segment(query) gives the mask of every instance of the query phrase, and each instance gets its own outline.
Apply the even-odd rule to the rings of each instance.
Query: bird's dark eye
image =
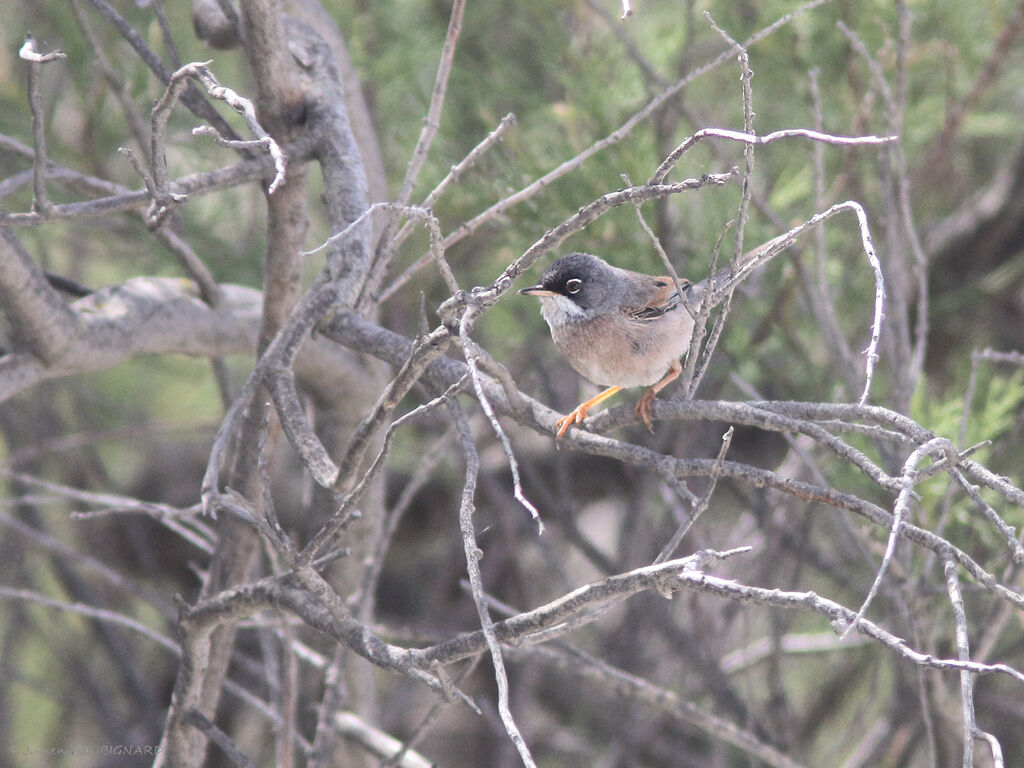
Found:
[[[582,280],[576,278],[572,278],[567,281],[565,285],[567,293],[572,294],[576,294],[581,290],[582,286]]]

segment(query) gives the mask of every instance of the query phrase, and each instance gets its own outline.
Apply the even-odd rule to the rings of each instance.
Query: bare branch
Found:
[[[43,380],[108,368],[133,356],[146,353],[181,353],[204,357],[252,353],[260,306],[258,291],[240,286],[222,285],[223,300],[218,308],[210,307],[177,278],[137,278],[122,285],[97,291],[50,317],[49,322],[67,316],[67,325],[58,330],[48,324],[39,330],[53,349],[43,363],[26,352],[18,352],[0,359],[0,402]],[[10,231],[0,228],[0,246]],[[0,292],[5,281],[0,276]]]
[[[421,133],[401,186],[397,200],[400,205],[408,204],[415,183],[425,161],[433,140],[440,126],[440,118],[457,41],[461,31],[466,0],[454,0],[447,31],[441,54],[430,103]]]
[[[683,588],[714,594],[744,603],[753,603],[777,608],[805,610],[827,617],[837,631],[842,632],[851,624],[856,616],[855,612],[839,604],[810,592],[795,592],[764,589],[709,575],[699,571],[683,571],[678,576],[679,583]],[[947,671],[961,671],[973,674],[999,674],[1008,676],[1024,684],[1024,674],[1006,664],[987,664],[961,659],[942,659],[910,648],[905,641],[866,619],[861,618],[856,625],[857,631],[895,652],[899,656],[917,665]]]
[[[679,527],[652,563],[656,565],[664,562],[672,556],[686,534],[701,515],[707,508],[716,486],[722,464],[728,451],[735,430],[731,425],[722,437],[722,444],[716,459],[716,464],[710,477],[709,486],[693,509],[687,520]]]
[[[389,763],[400,768],[430,768],[432,763],[414,750],[404,749],[402,742],[383,731],[374,727],[352,712],[336,712],[333,718],[332,724],[342,736],[355,742],[381,760],[385,760],[399,752],[403,754],[396,763]]]
[[[215,744],[221,749],[232,763],[239,768],[255,768],[255,764],[239,749],[225,732],[219,728],[197,709],[191,709],[184,715],[183,722],[200,730]]]
[[[475,603],[483,637],[490,653],[498,692],[498,707],[502,722],[509,737],[516,748],[524,765],[528,768],[535,768],[535,763],[529,749],[516,724],[509,706],[509,687],[501,650],[493,622],[487,607],[479,565],[483,552],[477,545],[473,516],[475,509],[474,501],[479,467],[479,460],[467,422],[457,400],[450,399],[447,406],[455,421],[465,460],[465,479],[460,502],[459,524],[473,599]]]
[[[104,516],[113,512],[143,514],[151,517],[202,551],[212,552],[213,534],[202,525],[186,519],[198,513],[198,508],[178,508],[167,505],[142,501],[118,494],[89,492],[41,479],[28,474],[0,468],[0,475],[27,485],[45,490],[59,497],[102,508]],[[72,517],[87,519],[97,515],[92,512],[72,512]]]
[[[734,286],[757,267],[793,243],[799,235],[808,229],[816,226],[842,211],[852,211],[857,218],[862,247],[874,275],[875,285],[875,300],[870,340],[865,352],[865,384],[857,404],[866,404],[870,390],[878,357],[877,348],[881,334],[882,322],[885,316],[885,303],[886,293],[883,273],[873,245],[866,214],[862,206],[853,200],[832,205],[829,209],[811,217],[806,221],[760,246],[745,257],[737,270],[724,274],[720,285],[716,286],[714,304],[731,291]]]
[[[468,153],[464,159],[450,169],[448,174],[426,197],[420,207],[429,210],[443,194],[451,184],[457,181],[469,168],[473,167],[483,154],[502,139],[506,131],[515,124],[515,116],[510,113],[502,119],[497,128]],[[392,283],[379,292],[379,296],[372,299],[390,261],[378,257],[375,263],[373,273],[368,281],[363,303],[383,303],[396,291],[408,282],[434,255],[429,251],[394,279]],[[412,222],[406,221],[389,243],[382,239],[382,246],[386,246],[392,254],[402,245],[413,230]]]
[[[544,533],[544,525],[538,510],[526,496],[522,488],[517,462],[508,437],[502,428],[484,391],[478,368],[480,352],[476,344],[469,336],[469,327],[473,316],[467,311],[460,320],[459,335],[460,345],[466,357],[471,380],[479,403],[501,444],[507,458],[513,481],[514,495],[516,499],[531,515],[538,527],[538,534]]]
[[[780,140],[791,138],[803,138],[811,141],[843,146],[882,146],[898,141],[898,136],[865,136],[853,137],[837,136],[803,128],[778,130],[762,136],[727,129],[713,128],[706,128],[698,131],[689,137],[667,156],[649,180],[648,184],[662,184],[670,171],[674,168],[683,154],[704,138],[719,138],[742,143],[748,146],[757,146],[770,144]]]
[[[67,55],[58,49],[41,55],[37,50],[35,40],[28,34],[19,52],[19,57],[28,62],[27,73],[27,87],[33,127],[33,142],[35,150],[33,169],[33,199],[32,210],[46,217],[51,207],[45,185],[45,179],[47,163],[46,150],[46,134],[42,98],[39,91],[40,64],[65,59]]]
[[[577,678],[599,682],[608,696],[617,700],[623,698],[643,704],[653,711],[676,722],[697,728],[716,740],[720,739],[773,768],[803,768],[801,764],[759,737],[750,729],[742,727],[700,707],[687,697],[587,654],[577,649],[559,650],[543,646],[515,652],[522,655],[529,654],[529,658],[545,659]]]
[[[702,550],[690,556],[634,569],[576,589],[544,605],[493,624],[495,640],[508,644],[528,643],[539,636],[541,641],[546,641],[557,635],[549,633],[574,619],[583,618],[573,629],[597,618],[598,614],[594,609],[618,602],[642,591],[653,590],[661,593],[673,590],[675,582],[682,574],[694,572],[725,559],[748,553],[750,547],[741,547],[726,551]],[[416,663],[425,664],[437,661],[446,664],[466,658],[480,652],[489,646],[482,630],[460,635],[417,652]]]
[[[154,185],[159,196],[154,203],[158,205],[150,217],[159,221],[168,205],[184,201],[170,192],[164,148],[167,119],[175,101],[180,97],[190,80],[196,80],[204,86],[211,97],[223,101],[242,116],[250,129],[257,137],[257,145],[264,147],[273,160],[276,171],[275,176],[267,190],[270,195],[284,183],[286,167],[285,156],[276,141],[269,136],[257,120],[254,106],[250,100],[241,97],[232,90],[221,85],[209,69],[208,62],[194,62],[183,66],[172,74],[164,94],[154,107],[152,115],[151,142],[151,160],[153,168]],[[221,136],[222,140],[228,144],[230,138]],[[210,126],[207,130],[216,132],[216,128]]]
[[[178,653],[178,644],[171,639],[158,633],[142,622],[134,620],[117,612],[78,603],[72,604],[59,601],[32,591],[0,586],[0,599],[19,600],[83,616],[124,627],[137,633],[167,650]]]
[[[45,217],[36,212],[14,213],[0,213],[0,226],[38,226],[46,221],[97,218],[146,206],[152,201],[149,192],[143,189],[131,192],[119,192],[92,200],[52,205],[49,214]],[[211,171],[188,175],[169,183],[168,193],[172,195],[190,196],[200,194],[207,194],[223,189],[241,185],[263,177],[273,166],[270,157],[261,157],[244,161],[235,165]],[[286,156],[294,162],[309,159],[316,137],[306,137],[286,147]],[[77,176],[83,180],[88,177]]]
[[[900,481],[901,489],[893,508],[892,526],[885,551],[874,581],[853,622],[846,632],[854,628],[864,615],[877,592],[894,553],[896,542],[899,537],[899,528],[908,512],[917,478],[917,468],[920,462],[933,453],[944,453],[951,462],[950,456],[955,456],[955,450],[951,441],[945,438],[937,437],[916,448],[904,463]]]
[[[332,516],[311,539],[309,543],[296,559],[297,567],[309,564],[348,523],[354,513],[353,508],[361,499],[382,468],[391,447],[393,437],[397,429],[406,423],[446,404],[447,398],[455,394],[463,388],[464,379],[459,379],[441,395],[403,415],[390,424],[385,434],[382,447],[372,463],[355,486],[341,498],[338,508]]]
[[[945,559],[943,563],[947,588],[953,613],[958,658],[962,661],[970,661],[970,653],[966,617],[955,564],[951,559]],[[964,744],[963,763],[964,768],[974,768],[973,745],[974,735],[977,728],[974,709],[974,681],[972,673],[964,669],[960,673],[961,705]]]
[[[111,23],[136,52],[139,57],[161,82],[168,85],[173,73],[163,63],[160,58],[146,43],[142,36],[105,0],[87,0],[107,21]],[[182,102],[193,114],[217,128],[223,136],[233,138],[238,138],[223,118],[201,95],[196,89],[189,84],[181,95]]]
[[[343,493],[351,490],[355,476],[372,436],[390,416],[399,403],[424,373],[431,362],[445,352],[450,338],[447,331],[442,328],[434,331],[427,336],[417,339],[409,357],[396,376],[381,394],[371,412],[360,422],[349,441],[332,486]]]

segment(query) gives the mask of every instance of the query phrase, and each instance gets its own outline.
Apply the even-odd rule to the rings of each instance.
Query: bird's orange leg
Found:
[[[653,428],[651,420],[651,408],[657,393],[670,383],[680,376],[682,370],[682,366],[679,360],[675,360],[670,365],[669,369],[665,376],[647,390],[637,403],[635,407],[635,415],[641,419],[647,427],[653,434]]]
[[[623,389],[619,386],[611,386],[592,398],[579,405],[571,412],[560,418],[555,425],[557,430],[556,439],[561,439],[570,426],[582,422],[586,417],[589,410]]]

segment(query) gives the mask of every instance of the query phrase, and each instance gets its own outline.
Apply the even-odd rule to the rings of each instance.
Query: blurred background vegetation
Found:
[[[750,47],[757,133],[815,125],[839,135],[889,135],[893,128],[870,67],[836,23],[855,31],[906,103],[901,132],[915,224],[928,257],[931,331],[925,375],[911,403],[913,416],[935,433],[957,437],[975,348],[1024,349],[1024,195],[1009,195],[997,214],[948,235],[960,215],[983,207],[978,196],[1024,185],[1024,48],[1017,38],[1022,4],[1011,0],[915,0],[901,84],[896,3],[837,0],[811,10]],[[639,0],[625,24],[614,0],[495,0],[469,3],[438,136],[412,199],[419,200],[511,111],[517,124],[434,208],[446,232],[613,132],[666,87],[720,54],[725,45],[702,13],[741,42],[800,5],[790,0]],[[180,505],[195,504],[209,445],[223,408],[208,364],[195,360],[146,358],[73,380],[49,382],[0,406],[0,457],[6,467],[73,485]],[[486,454],[478,524],[488,545],[488,589],[514,606],[528,607],[609,570],[647,563],[649,542],[672,527],[673,502],[660,483],[610,461],[555,450],[547,438],[517,432],[529,494],[555,523],[551,537],[537,545],[527,519],[511,500],[504,461],[497,448]],[[173,655],[131,635],[98,639],[94,624],[33,605],[0,601],[0,745],[157,743],[177,663]],[[699,77],[620,141],[453,247],[447,255],[463,287],[489,283],[545,231],[606,192],[647,179],[670,148],[701,127],[743,128],[738,66],[731,59]],[[60,164],[136,189],[138,177],[116,149],[134,141],[66,0],[6,0],[0,11],[0,133],[32,145],[24,68],[16,55],[26,32],[69,58],[43,70],[49,155]],[[814,268],[814,241],[809,237],[762,272],[741,292],[699,398],[841,401],[854,400],[862,383],[844,381],[808,304],[803,283]],[[759,675],[737,685],[747,707],[710,688],[695,670],[710,639],[699,625],[674,634],[663,626],[648,648],[595,647],[640,673],[657,667],[654,656],[677,652],[687,660],[677,679],[662,681],[738,720],[758,711],[814,766],[856,743],[879,709],[916,696],[916,673],[893,661],[875,666],[852,650],[829,678],[850,687],[842,705],[824,711],[814,664],[774,688],[758,688]],[[110,563],[151,589],[155,597],[128,607],[85,577],[71,580],[58,561],[8,529],[0,540],[0,583],[121,609],[168,633],[173,593],[194,596],[202,553],[144,518],[68,519],[75,502],[8,503],[3,510]],[[426,114],[451,5],[439,0],[323,0],[343,32],[366,96],[393,196],[397,191]],[[887,235],[899,213],[886,191],[892,156],[870,149],[823,148],[825,198],[816,196],[812,145],[796,138],[758,149],[747,247],[761,243],[835,202],[854,198],[866,207],[882,262],[907,242]],[[461,482],[458,460],[418,492],[392,550],[381,586],[381,617],[412,632],[448,610],[453,625],[472,629],[476,618],[458,583],[464,575],[453,500]],[[695,546],[728,546],[740,530],[787,543],[795,558],[759,564],[753,583],[818,589],[856,604],[872,572],[829,539],[834,522],[792,529],[758,494],[737,490],[695,534]],[[98,289],[137,275],[181,275],[179,267],[133,216],[18,229],[26,245],[46,268]],[[534,301],[510,293],[477,324],[477,340],[513,372],[520,387],[557,410],[569,410],[587,388],[554,351]],[[264,242],[264,198],[251,185],[195,198],[181,213],[180,227],[219,280],[260,287]],[[655,201],[642,209],[682,276],[703,279],[719,237],[727,259],[740,191],[735,184]],[[980,365],[966,443],[996,438],[984,461],[1020,484],[1024,379],[1010,368]],[[853,221],[839,218],[825,229],[826,273],[851,348],[868,342],[874,284]],[[656,273],[659,260],[632,207],[622,206],[571,238],[563,249],[595,252],[623,267]],[[677,731],[647,742],[660,725],[630,721],[635,747],[650,765],[740,765],[722,746]],[[237,52],[210,50],[192,35],[188,2],[162,5],[182,61],[208,60],[220,81],[243,95],[255,92],[249,70]],[[81,9],[144,117],[163,90],[116,32],[83,3]],[[177,108],[171,119],[169,166],[174,176],[231,164],[234,154],[190,133],[196,119]],[[416,333],[421,292],[429,309],[448,297],[443,282],[427,268],[380,307],[382,324],[409,337]],[[423,747],[459,766],[515,763],[492,718],[458,733],[465,741]],[[430,421],[402,432],[388,467],[391,503],[435,444],[440,425]],[[1024,754],[1019,696],[998,681],[978,692],[1008,755]],[[713,456],[719,447],[719,425],[663,423],[649,441],[679,456]],[[743,166],[741,145],[706,141],[684,156],[674,180]],[[1004,551],[958,510],[946,532],[988,568],[1001,569]],[[746,429],[733,444],[739,458],[764,466],[777,466],[787,449],[781,439]],[[537,584],[530,570],[570,544],[585,552],[566,583]],[[112,3],[155,49],[166,55],[153,2]],[[535,734],[573,710],[577,694],[551,688],[524,727]],[[146,760],[50,758],[14,754],[9,765],[143,765]],[[564,725],[563,739],[543,739],[545,766],[581,765]],[[917,765],[900,749],[921,729],[915,719],[900,743],[894,735],[874,765]],[[777,634],[821,626],[807,618],[757,614]],[[640,614],[669,610],[643,597],[612,620],[625,632]],[[31,166],[30,159],[0,147],[0,181]],[[895,362],[884,355],[872,402],[892,406],[888,376]],[[396,273],[427,251],[423,234],[410,239],[396,258]],[[605,511],[601,499],[643,497],[644,514]],[[96,684],[97,670],[147,694],[118,697]],[[313,185],[309,248],[328,235]],[[0,201],[5,211],[29,210],[28,184]],[[839,466],[829,481],[855,491],[862,479]],[[1007,632],[1000,657],[1021,659],[1024,647]],[[924,515],[937,508],[945,488],[936,484],[923,504]],[[396,706],[385,725],[400,733],[407,712]],[[940,756],[955,764],[955,731]],[[230,361],[240,379],[252,361]],[[76,199],[55,183],[55,201]],[[620,711],[610,703],[603,719],[613,723]],[[837,563],[856,570],[847,576],[831,572]],[[10,480],[11,498],[27,490]],[[588,530],[583,512],[602,522]]]

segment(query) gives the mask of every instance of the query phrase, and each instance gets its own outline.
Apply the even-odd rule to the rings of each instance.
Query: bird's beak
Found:
[[[547,297],[556,295],[555,292],[546,289],[541,285],[537,285],[529,287],[520,290],[519,293],[523,295],[531,295],[541,297]]]

